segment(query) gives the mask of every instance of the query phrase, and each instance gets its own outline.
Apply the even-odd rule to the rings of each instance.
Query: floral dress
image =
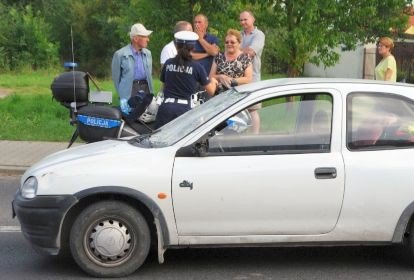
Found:
[[[224,53],[220,52],[219,53],[215,58],[215,61],[217,65],[217,68],[216,73],[219,74],[223,74],[228,76],[232,78],[236,78],[243,77],[244,75],[245,70],[252,62],[252,58],[247,55],[248,54],[243,53],[238,56],[235,60],[230,61],[226,61],[226,57],[225,57]]]

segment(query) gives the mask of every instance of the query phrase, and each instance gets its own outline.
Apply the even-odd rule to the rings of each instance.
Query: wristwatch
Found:
[[[230,83],[231,87],[234,87],[238,85],[238,83],[236,79],[232,79],[231,81],[231,85]]]

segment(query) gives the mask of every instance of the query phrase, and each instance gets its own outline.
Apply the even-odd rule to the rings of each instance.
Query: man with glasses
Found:
[[[150,51],[146,48],[149,41],[149,36],[152,32],[151,30],[147,30],[141,23],[137,23],[132,26],[129,34],[130,38],[130,43],[114,53],[112,61],[112,78],[116,89],[120,98],[120,106],[123,113],[128,114],[130,110],[128,103],[129,97],[136,95],[141,90],[148,94],[153,92],[152,69],[152,56]]]

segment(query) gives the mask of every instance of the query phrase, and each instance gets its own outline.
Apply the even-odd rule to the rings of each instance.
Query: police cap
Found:
[[[179,31],[174,34],[175,40],[176,43],[189,44],[195,44],[199,37],[195,32],[189,31]]]

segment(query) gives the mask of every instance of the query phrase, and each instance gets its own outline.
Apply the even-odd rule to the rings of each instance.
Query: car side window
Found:
[[[395,95],[376,93],[353,93],[348,96],[347,103],[347,145],[350,150],[383,149],[391,149],[414,146],[414,105],[412,101],[406,98]]]
[[[259,129],[255,128],[250,105],[215,128],[210,137],[208,142],[208,152],[210,155],[237,154],[258,154],[315,153],[330,152],[332,117],[332,95],[325,93],[312,93],[278,97],[265,100],[252,107],[256,108],[260,121]]]

